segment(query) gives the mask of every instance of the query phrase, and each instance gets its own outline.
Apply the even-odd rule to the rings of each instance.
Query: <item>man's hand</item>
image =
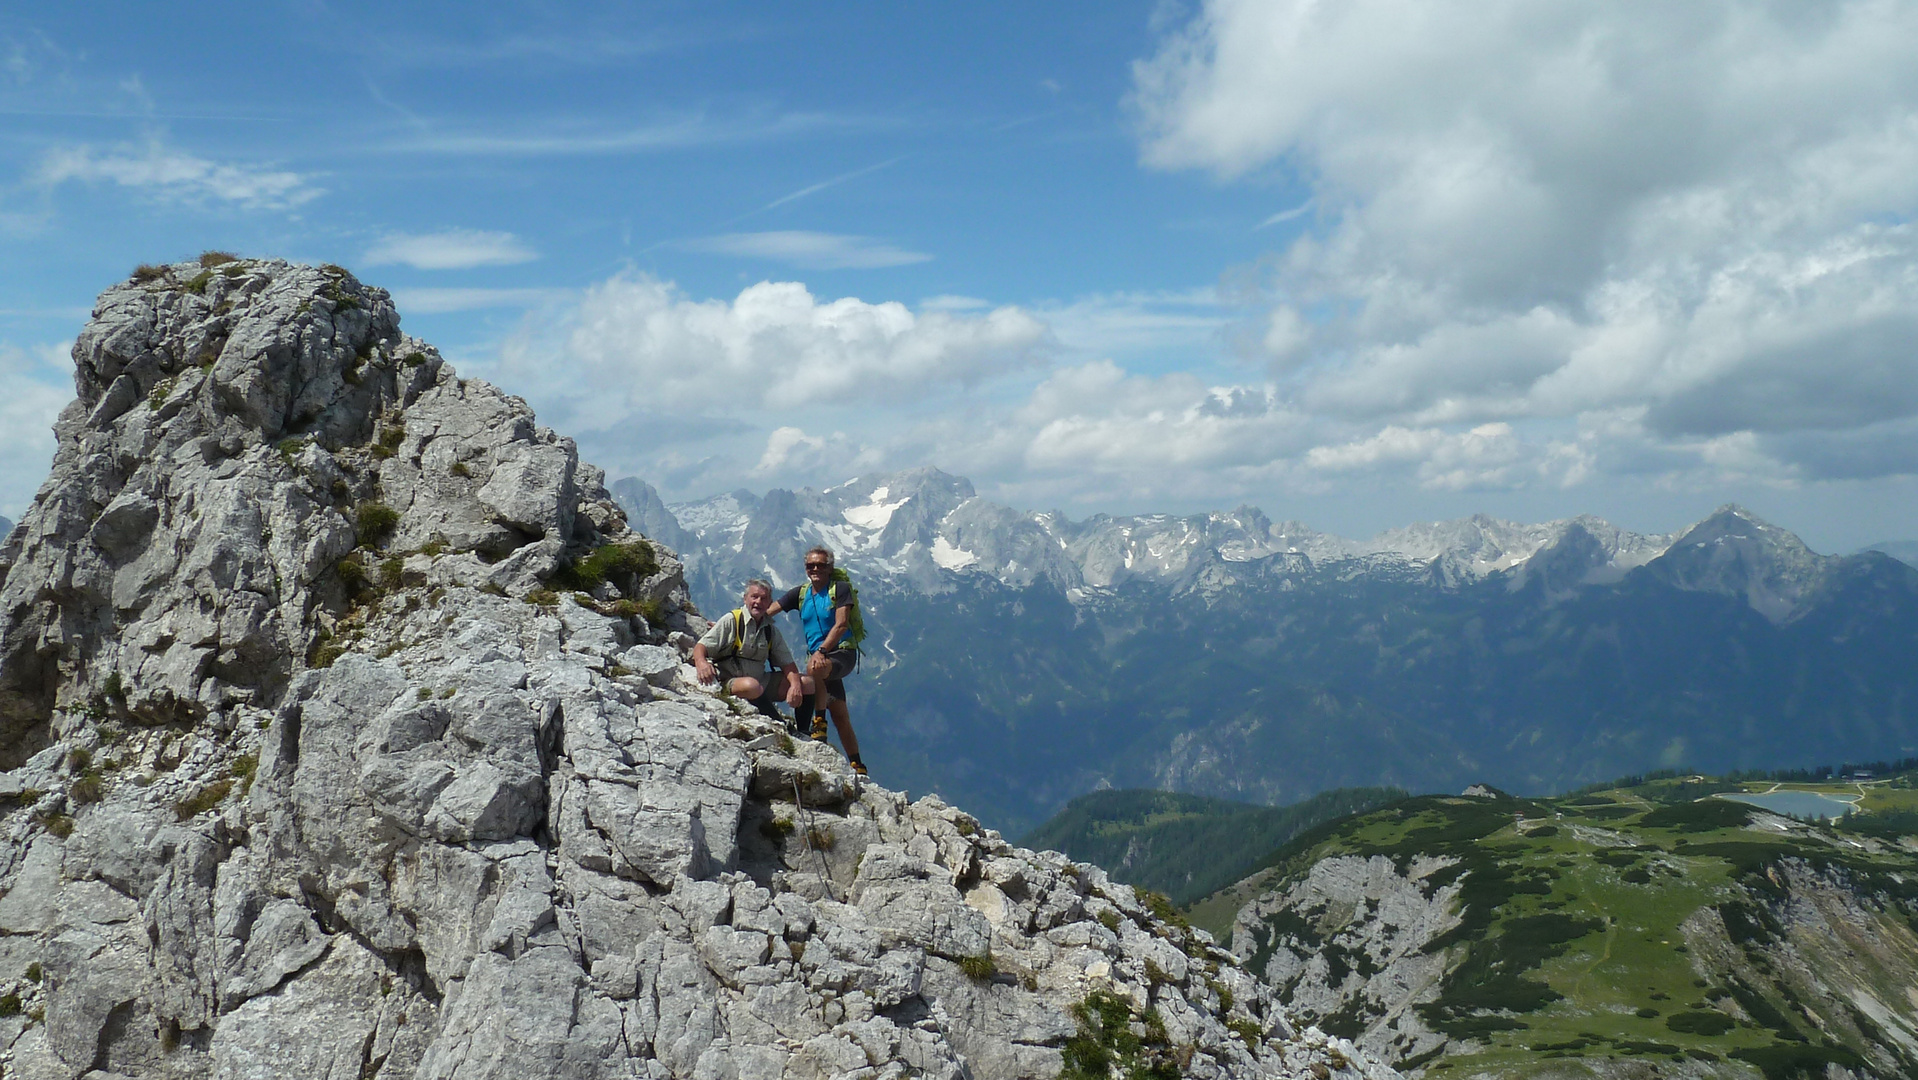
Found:
[[[703,656],[696,658],[695,665],[698,681],[703,685],[708,685],[717,682],[718,676],[716,669],[712,663]]]

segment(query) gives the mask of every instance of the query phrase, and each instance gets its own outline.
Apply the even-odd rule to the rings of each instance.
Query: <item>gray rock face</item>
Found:
[[[1268,892],[1239,910],[1231,933],[1234,949],[1298,1016],[1324,1021],[1328,1028],[1354,1027],[1348,1033],[1360,1048],[1392,1061],[1418,1060],[1445,1046],[1447,1039],[1424,1024],[1415,1007],[1437,1000],[1446,969],[1456,959],[1426,947],[1462,922],[1457,903],[1462,886],[1456,879],[1439,886],[1429,879],[1458,860],[1418,857],[1402,868],[1386,855],[1323,858],[1289,888]],[[1352,1017],[1366,1017],[1364,1024],[1351,1024]]]
[[[1096,868],[1013,847],[960,811],[860,782],[835,753],[697,689],[679,647],[702,628],[672,552],[631,532],[593,469],[514,398],[454,375],[431,347],[402,335],[387,295],[336,269],[251,261],[180,267],[108,290],[75,347],[79,399],[62,414],[54,472],[0,552],[0,829],[0,1012],[0,1073],[47,1078],[110,1077],[1054,1077],[1104,1004],[1189,1077],[1394,1076],[1346,1043],[1288,1025],[1267,990],[1203,935],[1166,923]]]

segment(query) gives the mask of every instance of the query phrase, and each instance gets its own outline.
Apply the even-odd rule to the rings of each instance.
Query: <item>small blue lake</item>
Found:
[[[1800,791],[1777,791],[1764,793],[1721,793],[1716,797],[1752,804],[1772,812],[1800,819],[1819,818],[1830,820],[1842,817],[1852,812],[1856,804],[1852,801],[1814,792]]]

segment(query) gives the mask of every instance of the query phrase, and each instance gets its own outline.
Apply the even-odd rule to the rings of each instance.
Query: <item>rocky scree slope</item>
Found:
[[[1289,1027],[1265,989],[1205,936],[1168,922],[1097,868],[1011,846],[961,811],[859,782],[836,755],[695,688],[682,652],[702,627],[673,554],[630,531],[594,470],[515,398],[455,375],[430,346],[402,334],[389,296],[338,268],[211,257],[143,271],[105,293],[74,349],[79,397],[60,417],[54,471],[0,554],[0,997],[0,1072],[23,1077],[1050,1077],[1056,1075],[1393,1076],[1341,1040]]]

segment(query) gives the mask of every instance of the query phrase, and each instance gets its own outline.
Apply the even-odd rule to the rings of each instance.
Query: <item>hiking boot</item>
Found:
[[[853,758],[849,760],[850,766],[857,776],[864,778],[869,776],[867,768],[859,758]]]
[[[827,719],[822,715],[817,715],[813,719],[810,734],[812,740],[818,742],[826,742],[828,738],[828,728]]]

